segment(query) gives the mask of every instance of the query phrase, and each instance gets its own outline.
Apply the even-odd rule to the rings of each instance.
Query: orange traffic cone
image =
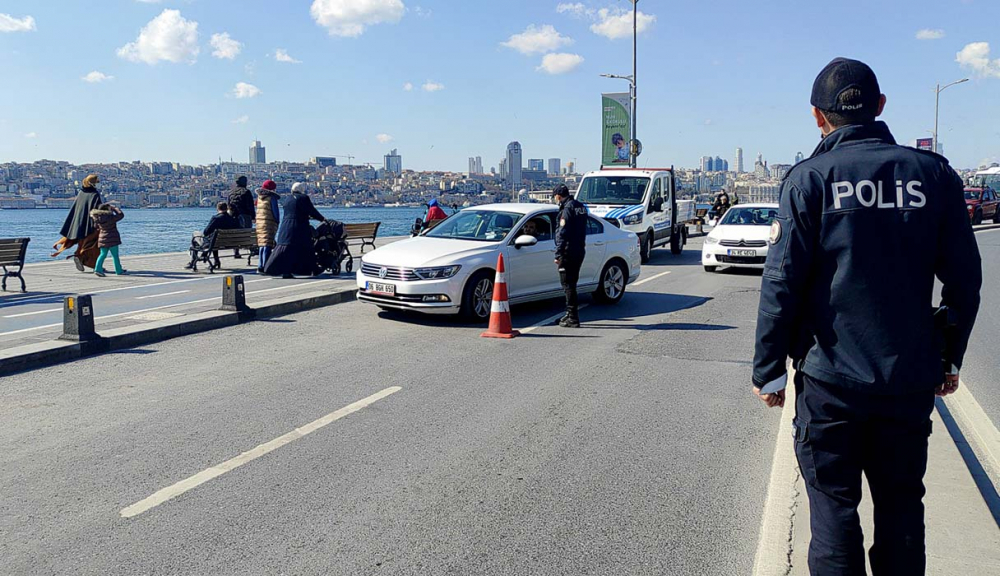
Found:
[[[510,310],[507,287],[505,279],[505,268],[503,255],[499,254],[496,277],[493,289],[492,307],[490,321],[488,330],[480,335],[480,337],[510,339],[519,336],[520,332],[512,329]]]

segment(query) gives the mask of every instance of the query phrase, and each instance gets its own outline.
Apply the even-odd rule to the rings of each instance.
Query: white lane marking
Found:
[[[210,280],[215,279],[210,276],[170,281],[152,284],[144,284],[93,291],[83,291],[82,293],[89,295],[93,295],[128,290],[151,288],[163,286],[191,282]],[[10,307],[24,304],[30,302],[41,301],[45,301],[62,298],[64,296],[41,296],[21,300],[9,303],[0,304],[0,308]],[[72,293],[66,293],[67,296]]]
[[[946,405],[949,409],[970,446],[982,465],[995,488],[1000,492],[1000,432],[975,398],[963,381],[957,392],[944,399]]]
[[[532,332],[539,328],[550,325],[558,321],[564,316],[565,312],[562,312],[524,329],[519,329],[520,334],[524,334]],[[589,306],[589,304],[584,304],[579,307],[579,310],[583,310]]]
[[[332,278],[324,280],[314,281],[268,289],[262,290],[248,291],[247,294],[258,294],[295,288],[308,286],[316,284],[331,282],[339,279]],[[348,279],[342,279],[346,281]]]
[[[190,290],[182,290],[180,291],[170,292],[137,297],[134,299],[140,300],[156,298],[172,296],[189,293],[192,291]]]
[[[138,314],[174,307],[194,304],[198,304],[220,300],[221,296],[216,297],[184,302],[143,309],[95,317],[95,320],[103,320],[105,319]],[[256,294],[275,291],[292,289],[330,281],[335,279],[325,280],[295,284],[264,290],[249,292],[247,294]],[[58,323],[0,333],[0,337],[19,334],[34,331],[53,328],[62,326],[62,323]],[[268,281],[266,280],[257,280],[260,281]]]
[[[667,271],[660,273],[645,279],[635,282],[630,286],[636,287],[672,273],[672,271]]]
[[[788,573],[792,542],[793,519],[798,502],[795,485],[799,476],[799,472],[793,449],[793,429],[792,422],[795,410],[795,397],[794,386],[787,386],[786,397],[778,430],[770,477],[759,535],[759,541],[754,561],[753,576],[769,576]],[[757,400],[752,400],[762,409],[767,409]],[[793,371],[789,369],[789,381],[792,380]]]
[[[161,489],[150,496],[120,511],[120,515],[125,518],[132,518],[186,492],[288,444],[304,437],[340,419],[366,407],[403,389],[397,386],[388,388],[331,413],[266,443],[262,444],[231,459],[211,467],[171,486]]]
[[[50,309],[38,311],[3,316],[4,319],[16,318],[58,312],[62,312],[62,307],[57,309]]]

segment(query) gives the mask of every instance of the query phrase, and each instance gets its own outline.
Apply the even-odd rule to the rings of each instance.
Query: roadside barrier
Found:
[[[244,279],[242,275],[225,276],[223,283],[223,303],[221,309],[226,311],[247,312],[250,308],[246,305]]]
[[[511,318],[507,287],[505,279],[505,268],[503,255],[501,253],[498,258],[496,278],[494,283],[492,305],[489,328],[486,332],[482,333],[480,337],[489,338],[511,339],[519,336],[520,332],[513,330]]]
[[[92,296],[88,295],[65,296],[63,312],[63,333],[58,339],[82,342],[101,339],[95,330]]]

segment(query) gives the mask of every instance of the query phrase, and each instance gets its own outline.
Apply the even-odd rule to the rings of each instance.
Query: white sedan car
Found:
[[[508,293],[512,304],[563,296],[558,271],[554,263],[554,233],[557,226],[558,210],[556,206],[544,204],[495,204],[464,209],[420,236],[383,246],[365,255],[357,275],[358,299],[386,309],[401,309],[436,314],[461,314],[473,321],[486,321],[490,315],[498,254],[504,255]],[[622,298],[627,284],[636,280],[640,273],[639,243],[636,234],[621,230],[604,220],[588,216],[586,253],[578,286],[581,293],[591,291],[600,302],[616,303]]]
[[[740,204],[729,209],[721,220],[707,236],[703,245],[702,259],[705,270],[713,273],[721,266],[726,266],[763,269],[768,251],[771,227],[778,213],[778,204]]]

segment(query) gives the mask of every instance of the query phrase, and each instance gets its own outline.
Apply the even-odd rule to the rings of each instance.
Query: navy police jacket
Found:
[[[764,269],[758,317],[753,375],[754,386],[762,387],[786,374],[786,359],[790,356],[804,373],[821,382],[875,394],[902,394],[927,390],[943,383],[943,360],[960,368],[980,304],[982,275],[980,255],[964,202],[963,182],[942,156],[896,145],[886,123],[846,126],[826,136],[811,158],[793,167],[781,185],[779,216],[772,226],[769,252]],[[942,358],[943,341],[935,328],[933,298],[936,276],[943,284],[941,304],[949,307],[957,324],[953,329],[946,358]]]
[[[560,203],[559,224],[555,239],[556,248],[555,253],[557,258],[564,258],[582,261],[585,255],[587,218],[588,211],[586,206],[571,196]]]

